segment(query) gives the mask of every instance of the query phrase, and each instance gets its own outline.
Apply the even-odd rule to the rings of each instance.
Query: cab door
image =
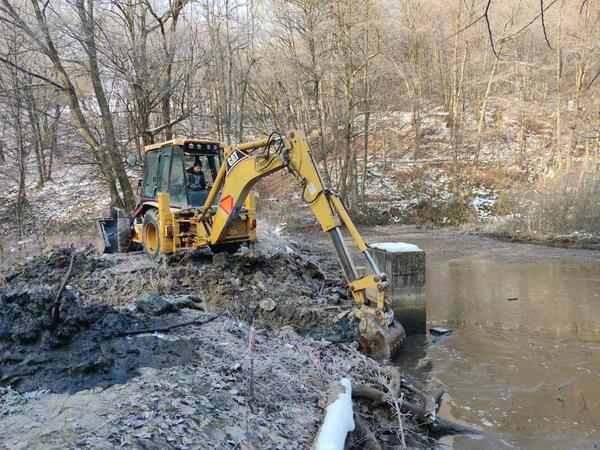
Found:
[[[179,146],[172,147],[171,158],[170,176],[169,185],[170,201],[172,205],[182,207],[188,206],[189,202],[188,201],[187,184],[184,166],[184,156],[183,149]]]
[[[158,164],[158,174],[156,187],[155,198],[156,200],[158,197],[158,193],[164,192],[165,193],[169,193],[169,180],[171,160],[172,151],[171,146],[167,146],[162,148],[160,152]]]
[[[140,197],[143,199],[156,199],[155,195],[157,182],[159,158],[160,152],[156,151],[145,153],[144,169]]]

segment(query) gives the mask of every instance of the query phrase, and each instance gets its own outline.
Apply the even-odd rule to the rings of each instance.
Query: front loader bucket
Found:
[[[135,245],[132,241],[132,219],[121,209],[111,205],[109,214],[110,218],[99,219],[96,223],[96,247],[99,254],[112,253],[124,253],[132,250]]]
[[[406,337],[406,333],[402,325],[397,320],[393,320],[392,324],[388,326],[387,331],[375,317],[365,317],[360,321],[359,328],[359,333],[360,337],[359,342],[360,350],[377,360],[388,360],[394,357],[402,347]]]
[[[96,222],[97,235],[96,236],[96,247],[99,254],[112,253],[116,253],[119,251],[118,246],[118,219],[101,219]]]

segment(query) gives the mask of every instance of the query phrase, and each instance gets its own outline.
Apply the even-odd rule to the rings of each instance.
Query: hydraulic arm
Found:
[[[381,272],[369,253],[368,248],[352,221],[336,192],[324,186],[313,158],[307,141],[302,132],[292,131],[286,137],[273,133],[269,138],[227,148],[224,153],[225,158],[204,205],[202,220],[208,223],[210,245],[218,245],[227,235],[227,229],[242,208],[255,183],[262,178],[282,169],[288,169],[300,186],[303,200],[308,204],[324,231],[330,235],[353,297],[357,303],[355,314],[359,321],[362,350],[381,358],[389,358],[401,345],[405,336],[402,326],[394,320],[393,313],[386,303],[384,293],[388,283],[386,274]],[[347,229],[359,251],[364,255],[372,274],[364,276],[359,275],[341,232],[341,226]],[[215,213],[211,208],[220,191],[221,197]]]

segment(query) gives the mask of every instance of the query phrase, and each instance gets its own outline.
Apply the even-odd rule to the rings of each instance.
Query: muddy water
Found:
[[[479,426],[486,434],[481,441],[462,437],[454,439],[454,448],[491,449],[521,448],[536,449],[600,448],[600,253],[559,249],[504,243],[477,237],[468,237],[446,233],[439,234],[415,233],[394,236],[399,240],[418,244],[428,252],[427,282],[428,320],[431,324],[443,324],[454,331],[448,338],[412,338],[399,358],[397,363],[408,372],[427,374],[440,380],[447,386],[454,402],[450,412],[457,418]]]

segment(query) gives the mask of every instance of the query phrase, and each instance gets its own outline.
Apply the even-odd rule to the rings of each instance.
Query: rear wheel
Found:
[[[142,242],[144,251],[150,259],[157,259],[160,254],[160,243],[159,234],[158,215],[156,209],[148,210],[144,216],[142,231]]]

